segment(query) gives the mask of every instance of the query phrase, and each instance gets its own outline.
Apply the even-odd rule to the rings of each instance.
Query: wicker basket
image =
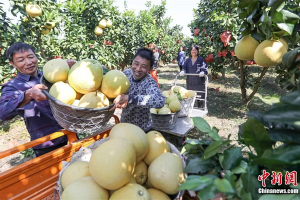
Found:
[[[63,167],[59,174],[59,175],[54,193],[59,195],[59,198],[60,200],[63,190],[61,182],[61,177],[66,168],[73,163],[78,161],[82,161],[89,162],[92,155],[92,152],[100,145],[110,139],[109,138],[109,137],[102,139],[95,142],[87,147],[81,147],[77,152],[73,154],[71,159],[69,162],[63,161],[62,162]],[[179,151],[172,143],[168,142],[168,143],[170,147],[170,152],[173,153],[174,153],[180,157],[182,161],[184,169],[186,167],[186,163],[184,158],[185,157],[181,156]],[[176,198],[174,199],[178,200],[181,199],[184,193],[184,191],[179,191]]]
[[[181,108],[178,114],[179,119],[181,117],[185,117],[189,116],[193,108],[193,107],[195,100],[196,97],[188,97],[190,98],[185,98],[180,101],[181,105]]]
[[[174,113],[168,114],[157,114],[151,113],[152,121],[152,128],[158,130],[169,130],[174,128],[176,124],[178,112]]]
[[[50,104],[51,109],[54,117],[60,126],[61,125],[64,129],[80,134],[81,133],[93,133],[98,132],[101,128],[103,126],[109,121],[113,114],[115,110],[109,111],[109,109],[113,107],[113,104],[107,107],[94,109],[92,108],[83,108],[66,104],[58,100],[50,95],[47,90],[43,90],[44,94],[48,97]],[[40,81],[50,89],[52,84],[46,80],[42,77]]]

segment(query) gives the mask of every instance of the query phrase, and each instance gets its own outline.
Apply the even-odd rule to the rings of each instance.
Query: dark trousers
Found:
[[[182,67],[184,66],[180,65],[179,64],[180,71],[182,71]]]
[[[37,157],[38,157],[52,151],[68,144],[68,141],[67,141],[65,142],[64,142],[52,147],[40,149],[33,149],[36,156]]]

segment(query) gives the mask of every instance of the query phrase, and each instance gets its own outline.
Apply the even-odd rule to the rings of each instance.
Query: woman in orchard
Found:
[[[25,43],[17,42],[10,46],[6,52],[6,55],[10,63],[18,72],[16,77],[2,86],[2,92],[0,100],[0,116],[1,120],[8,120],[12,119],[19,114],[23,118],[31,138],[31,141],[58,131],[62,129],[62,128],[56,121],[52,114],[49,103],[46,96],[43,94],[42,89],[48,89],[45,85],[41,84],[40,80],[42,76],[42,72],[38,70],[38,60],[33,48],[33,47]],[[34,151],[37,157],[67,144],[67,137],[63,136],[53,140],[45,142],[32,148]],[[73,60],[71,65],[74,63]]]
[[[164,98],[155,80],[149,74],[153,67],[153,53],[151,49],[141,48],[137,50],[132,62],[132,67],[123,71],[128,78],[130,82],[130,86],[129,90],[126,94],[122,94],[116,97],[114,101],[115,105],[112,109],[118,108],[122,108],[121,122],[130,123],[134,124],[138,126],[146,132],[148,132],[152,127],[152,121],[150,112],[150,108],[160,108],[164,106]]]
[[[181,71],[185,61],[186,57],[184,50],[183,52],[183,47],[181,46],[178,53],[177,58],[178,65],[180,69],[180,71]]]
[[[187,76],[186,82],[186,86],[188,90],[200,91],[204,91],[205,89],[205,79],[204,75],[208,75],[208,68],[207,64],[204,59],[204,58],[199,56],[199,47],[195,45],[193,45],[191,51],[191,57],[188,58],[184,63],[183,68],[179,75],[183,76],[186,72],[187,73],[199,74],[199,78],[198,76]],[[200,96],[202,96],[199,98],[204,99],[205,97],[205,93],[199,92],[196,93]],[[198,101],[198,107],[203,107],[203,102],[205,101]]]

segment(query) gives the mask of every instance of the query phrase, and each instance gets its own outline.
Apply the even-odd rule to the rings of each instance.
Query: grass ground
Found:
[[[239,75],[234,69],[226,69],[226,79],[212,79],[209,74],[209,80],[207,100],[208,113],[204,118],[210,125],[212,127],[214,126],[219,129],[219,135],[226,139],[229,134],[231,134],[232,139],[237,139],[238,126],[247,120],[246,112],[251,110],[255,110],[263,112],[270,108],[273,103],[278,102],[279,98],[286,92],[279,88],[275,82],[274,69],[269,69],[267,73],[262,81],[261,86],[254,98],[249,104],[248,106],[242,104],[239,82]],[[23,121],[20,117],[17,117],[10,121],[0,121],[0,152],[10,148],[11,148],[15,145],[24,143],[30,141],[29,134],[28,134]],[[175,64],[169,64],[171,65],[160,66],[158,73],[159,83],[162,90],[169,90],[174,83],[174,79],[179,71],[179,67]],[[18,153],[6,158],[0,160],[0,172],[4,171],[25,161],[34,157],[22,158],[22,154]],[[187,135],[187,138],[200,139],[203,134],[193,128]],[[178,77],[177,84],[185,87],[185,77]],[[172,143],[176,143],[173,137],[166,135],[167,139]],[[253,74],[257,74],[257,68],[252,67]],[[251,93],[250,89],[247,93]]]

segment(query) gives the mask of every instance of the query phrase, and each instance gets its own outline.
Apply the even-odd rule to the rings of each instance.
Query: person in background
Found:
[[[183,52],[183,47],[181,46],[178,53],[177,57],[177,61],[180,69],[181,72],[182,70],[182,68],[184,64],[186,57],[184,50]]]
[[[0,120],[8,120],[12,119],[19,114],[23,118],[28,131],[32,140],[42,137],[61,130],[62,128],[57,122],[53,116],[47,97],[43,94],[42,90],[47,88],[45,85],[41,84],[40,80],[42,76],[42,72],[38,70],[38,60],[33,48],[29,44],[18,42],[11,45],[6,51],[6,55],[10,63],[18,72],[16,77],[3,85],[2,88],[2,92],[0,100]],[[32,148],[36,156],[37,157],[67,144],[67,137],[63,136],[43,143]],[[74,63],[73,61],[69,63],[67,60],[70,67]]]
[[[200,91],[204,91],[205,89],[205,78],[204,76],[208,74],[208,66],[204,59],[204,58],[199,56],[199,47],[195,45],[193,45],[191,51],[191,57],[190,57],[185,61],[181,72],[180,73],[181,76],[184,76],[186,72],[187,73],[194,73],[199,74],[199,78],[198,76],[187,76],[186,81],[186,86],[188,90]],[[205,99],[205,93],[197,92],[197,95],[199,95],[201,99]],[[197,107],[203,107],[203,102],[205,101],[197,101],[198,103]]]
[[[164,106],[164,98],[162,94],[155,81],[149,74],[152,69],[153,63],[153,53],[151,49],[145,48],[141,48],[137,50],[132,62],[132,67],[123,71],[123,72],[128,78],[130,82],[129,90],[126,94],[122,94],[116,97],[114,101],[115,105],[111,110],[118,108],[123,109],[121,116],[121,122],[130,123],[134,124],[138,126],[146,132],[152,129],[152,121],[150,112],[150,108],[160,108]]]
[[[159,58],[158,47],[156,46],[153,51],[153,68],[150,73],[152,77],[156,82],[159,88],[158,78],[157,77],[158,64]]]

